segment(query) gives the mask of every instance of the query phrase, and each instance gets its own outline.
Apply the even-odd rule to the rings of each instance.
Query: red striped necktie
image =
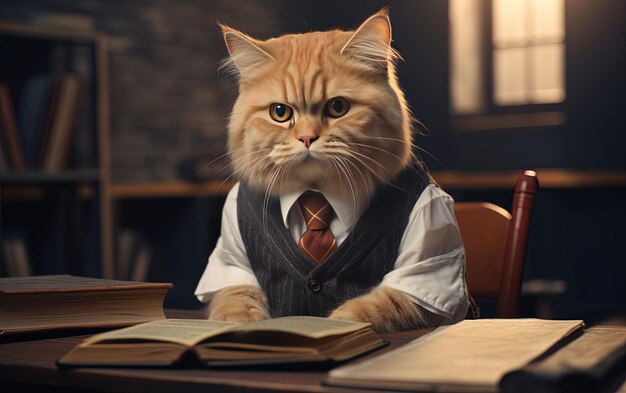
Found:
[[[307,191],[300,197],[299,201],[306,224],[306,230],[300,239],[298,246],[303,253],[314,262],[318,264],[322,263],[336,248],[336,240],[332,232],[329,228],[329,224],[333,214],[332,208],[324,196],[320,193],[311,191]]]

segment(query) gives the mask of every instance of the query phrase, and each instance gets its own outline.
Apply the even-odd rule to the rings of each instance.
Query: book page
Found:
[[[583,372],[591,370],[603,361],[612,353],[626,345],[626,328],[622,327],[600,326],[587,329],[583,335],[554,354],[541,362],[534,363],[528,367],[531,371],[536,370],[543,373],[550,373]]]
[[[442,327],[396,350],[356,365],[340,367],[329,374],[329,383],[353,386],[363,383],[373,387],[393,387],[415,389],[431,389],[435,386],[445,386],[448,390],[465,390],[460,387],[479,387],[483,390],[495,391],[502,376],[507,372],[524,366],[570,334],[584,326],[582,321],[561,321],[530,319],[481,319],[462,321],[455,325]]]
[[[347,333],[356,331],[368,326],[370,324],[358,322],[333,320],[327,318],[304,316],[289,316],[255,322],[243,325],[232,331],[244,331],[248,332],[257,331],[271,331],[298,334],[306,337],[315,338],[319,338],[334,335]]]
[[[85,346],[98,343],[121,340],[133,340],[137,339],[144,340],[162,341],[182,344],[188,346],[192,346],[202,340],[221,333],[231,328],[240,324],[232,322],[216,321],[193,319],[165,319],[145,323],[96,335],[83,342],[80,346]]]

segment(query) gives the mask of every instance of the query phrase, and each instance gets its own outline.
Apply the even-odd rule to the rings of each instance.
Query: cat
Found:
[[[417,172],[413,166],[424,168],[413,152],[412,115],[396,77],[395,63],[401,56],[391,47],[392,33],[388,10],[384,9],[369,17],[356,31],[337,30],[286,35],[264,41],[255,39],[226,25],[220,25],[229,54],[223,67],[238,77],[239,94],[230,115],[228,148],[234,173],[251,191],[262,194],[263,221],[265,226],[271,198],[305,189],[315,190],[323,193],[342,193],[350,200],[353,215],[363,214],[383,187],[399,188],[394,182],[400,174],[410,169],[422,177],[429,176],[426,170]],[[445,318],[414,301],[410,295],[390,286],[370,285],[366,291],[343,291],[357,296],[342,300],[326,315],[333,319],[369,322],[377,332],[391,332],[442,323]],[[230,285],[215,292],[208,308],[208,319],[248,322],[271,318],[270,304],[295,301],[278,294],[271,298],[259,286],[244,282],[239,285]]]

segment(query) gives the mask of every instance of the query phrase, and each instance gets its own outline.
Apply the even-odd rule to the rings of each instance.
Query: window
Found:
[[[493,94],[493,98],[496,105],[552,103],[562,102],[565,96],[564,83],[564,23],[563,0],[493,0],[492,11]]]
[[[564,0],[450,0],[450,59],[451,112],[457,116],[474,115],[491,116],[515,113],[507,119],[522,119],[519,113],[530,112],[535,113],[531,125],[541,125],[545,122],[563,124],[563,114],[555,111],[556,105],[565,99],[565,26]],[[492,116],[489,121],[493,128],[500,128]],[[549,116],[536,116],[541,111],[546,112]]]

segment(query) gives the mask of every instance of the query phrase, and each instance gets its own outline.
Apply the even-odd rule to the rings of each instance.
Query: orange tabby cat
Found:
[[[227,26],[221,26],[230,55],[224,66],[239,77],[239,95],[231,114],[229,128],[229,149],[235,174],[252,188],[266,194],[267,198],[305,188],[330,193],[339,190],[351,196],[355,214],[364,210],[379,187],[390,184],[400,173],[415,162],[412,152],[411,116],[403,94],[398,85],[394,65],[398,55],[391,47],[391,26],[386,9],[367,19],[356,31],[328,31],[284,36],[263,41],[257,40]],[[330,318],[370,322],[377,332],[388,332],[441,323],[444,318],[418,305],[405,293],[387,286],[374,286],[371,290],[342,303],[329,314]],[[209,319],[247,322],[269,318],[268,299],[258,286],[245,284],[224,287],[212,297],[209,312]],[[273,299],[278,302],[290,299]]]

